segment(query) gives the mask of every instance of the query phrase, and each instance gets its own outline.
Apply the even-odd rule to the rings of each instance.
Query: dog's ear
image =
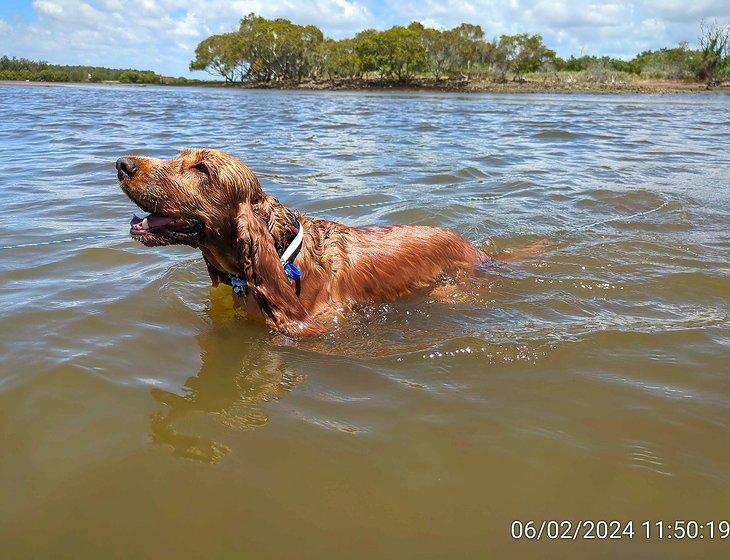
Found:
[[[297,297],[285,274],[283,267],[276,252],[274,240],[265,223],[254,211],[250,203],[239,203],[236,220],[237,238],[241,272],[263,312],[274,324],[277,328],[286,334],[295,336],[324,334],[326,330],[312,318]]]

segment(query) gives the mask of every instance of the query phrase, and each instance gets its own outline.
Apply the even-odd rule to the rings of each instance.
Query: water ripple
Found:
[[[728,267],[730,191],[726,187],[730,159],[726,96],[553,96],[257,91],[225,89],[0,86],[0,232],[3,246],[109,233],[110,239],[0,252],[2,370],[0,377],[3,421],[12,430],[23,422],[23,402],[43,417],[44,403],[62,399],[82,412],[72,420],[91,427],[102,408],[113,418],[103,425],[111,434],[142,429],[125,446],[158,445],[197,463],[242,460],[260,440],[243,438],[239,432],[262,431],[272,447],[350,450],[342,469],[356,474],[364,461],[354,448],[332,446],[332,437],[357,439],[374,456],[399,464],[397,447],[410,457],[427,457],[431,448],[441,451],[424,464],[466,464],[459,454],[472,449],[475,476],[463,475],[464,487],[483,487],[484,475],[503,464],[529,478],[525,457],[569,464],[585,456],[610,473],[628,466],[640,476],[693,479],[700,495],[717,493],[728,457],[715,443],[728,440],[730,397],[726,378],[730,325]],[[271,332],[231,304],[229,288],[211,289],[200,255],[182,248],[146,249],[127,240],[127,223],[135,209],[118,189],[113,163],[122,153],[169,157],[185,146],[214,146],[234,153],[254,169],[266,190],[294,209],[354,225],[417,223],[451,227],[490,251],[512,250],[544,238],[551,248],[539,257],[492,265],[472,278],[444,278],[438,288],[389,304],[359,307],[321,340],[296,341]],[[75,428],[54,416],[43,428],[63,441]],[[665,437],[685,450],[672,450]],[[124,456],[144,456],[135,448]]]

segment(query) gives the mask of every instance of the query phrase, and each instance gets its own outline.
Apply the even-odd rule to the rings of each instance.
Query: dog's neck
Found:
[[[277,251],[280,255],[288,246],[295,236],[290,227],[302,219],[300,215],[290,210],[275,198],[265,194],[261,200],[251,205],[255,212],[266,224],[269,231],[273,238]],[[230,285],[230,277],[238,273],[236,259],[231,257],[231,253],[217,249],[215,245],[200,247],[204,257],[214,284],[222,282]],[[234,223],[227,227],[223,231],[230,231],[230,234],[224,233],[224,237],[231,236],[234,244],[236,227]]]

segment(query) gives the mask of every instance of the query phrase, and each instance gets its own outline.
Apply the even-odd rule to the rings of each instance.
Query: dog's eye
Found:
[[[200,172],[206,175],[209,175],[209,170],[207,166],[203,163],[199,163],[193,166],[193,168],[199,172]]]

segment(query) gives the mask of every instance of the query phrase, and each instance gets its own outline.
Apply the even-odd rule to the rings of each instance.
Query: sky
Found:
[[[595,54],[629,58],[644,50],[677,45],[681,40],[696,44],[701,19],[716,20],[721,24],[730,24],[730,0],[643,0],[639,1],[511,0],[188,0],[0,0],[0,54],[44,60],[53,63],[148,69],[167,75],[209,78],[204,72],[189,72],[188,66],[198,42],[211,34],[235,30],[241,17],[252,12],[269,18],[284,17],[301,24],[316,24],[328,37],[339,38],[350,36],[365,28],[383,28],[416,20],[433,27],[449,28],[464,22],[480,24],[488,37],[525,32],[541,34],[547,45],[561,56]]]

